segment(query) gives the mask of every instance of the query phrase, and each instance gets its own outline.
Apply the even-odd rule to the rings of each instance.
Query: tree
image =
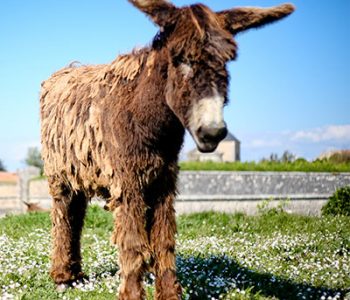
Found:
[[[283,163],[294,162],[296,158],[296,156],[292,153],[290,151],[286,150],[287,151],[284,151],[281,157],[276,153],[271,153],[269,157],[268,158],[264,158],[260,161],[263,162],[276,162]]]
[[[280,161],[286,163],[295,161],[296,156],[287,150],[285,151],[283,152],[285,153],[283,153],[281,158]]]
[[[275,153],[271,153],[269,159],[269,161],[274,162],[278,162],[279,160],[278,154]]]
[[[41,174],[43,174],[43,161],[41,157],[41,154],[38,148],[36,147],[30,147],[27,152],[27,156],[25,160],[25,163],[29,166],[33,166],[38,168],[41,170]]]
[[[1,159],[0,160],[0,171],[6,171],[5,165],[3,163]]]

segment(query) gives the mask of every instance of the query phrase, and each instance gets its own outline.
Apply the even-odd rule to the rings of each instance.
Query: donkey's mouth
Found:
[[[209,153],[215,151],[218,145],[218,143],[211,142],[207,142],[203,143],[199,142],[200,143],[195,143],[197,144],[197,148],[200,152],[205,153]]]
[[[220,141],[224,139],[227,135],[227,131],[226,126],[224,126],[226,127],[209,129],[200,127],[195,133],[193,136],[196,143],[197,147],[200,152],[206,153],[215,151]]]
[[[198,151],[199,151],[203,153],[209,153],[215,151],[220,141],[216,140],[203,139],[196,134],[194,134],[190,129],[190,133],[192,136],[194,141],[195,141]]]

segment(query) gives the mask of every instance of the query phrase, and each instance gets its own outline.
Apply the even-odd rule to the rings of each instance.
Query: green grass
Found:
[[[350,172],[350,163],[343,163],[335,164],[330,162],[324,161],[320,161],[310,162],[303,160],[297,160],[297,161],[288,163],[278,162],[240,162],[222,163],[210,162],[212,161],[204,162],[180,162],[180,169],[184,171],[194,171],[192,170],[201,171],[199,170],[208,171],[263,171],[282,172],[282,171],[291,172]]]
[[[184,290],[184,299],[328,299],[341,299],[350,290],[350,217],[310,217],[291,215],[266,209],[258,216],[247,216],[243,214],[228,214],[208,212],[178,217],[177,256],[178,275]],[[50,220],[48,213],[35,213],[17,216],[11,216],[0,219],[0,299],[114,299],[120,282],[117,273],[117,250],[108,242],[112,229],[112,215],[93,205],[88,211],[82,242],[83,246],[84,270],[90,277],[89,281],[63,293],[56,293],[54,285],[48,276],[50,244]],[[147,276],[145,280],[148,299],[152,299],[153,287],[153,276]]]

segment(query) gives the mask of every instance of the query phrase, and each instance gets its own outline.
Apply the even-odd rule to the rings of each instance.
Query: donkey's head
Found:
[[[218,144],[227,134],[226,125],[223,118],[223,107],[227,102],[228,84],[229,76],[225,65],[236,58],[237,46],[233,36],[248,29],[260,27],[278,20],[288,15],[294,11],[294,6],[286,4],[270,8],[239,8],[218,12],[214,12],[202,4],[196,4],[188,7],[178,8],[165,0],[128,0],[134,5],[149,16],[160,28],[160,33],[154,42],[154,47],[160,51],[165,51],[168,58],[168,68],[166,92],[166,102],[185,127],[189,130],[195,141],[199,150],[203,152],[210,152],[215,150]]]

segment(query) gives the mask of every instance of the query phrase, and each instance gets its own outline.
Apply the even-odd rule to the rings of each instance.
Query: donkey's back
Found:
[[[45,162],[45,174],[49,177],[61,177],[68,182],[73,190],[81,190],[93,194],[100,189],[113,184],[111,178],[115,175],[110,157],[106,151],[105,144],[108,137],[103,134],[102,118],[107,101],[119,101],[121,105],[125,99],[124,94],[130,83],[139,75],[148,55],[148,51],[135,51],[130,54],[120,56],[110,64],[106,65],[80,66],[73,64],[55,73],[47,80],[42,83],[40,102],[41,112],[41,119],[42,155]]]

